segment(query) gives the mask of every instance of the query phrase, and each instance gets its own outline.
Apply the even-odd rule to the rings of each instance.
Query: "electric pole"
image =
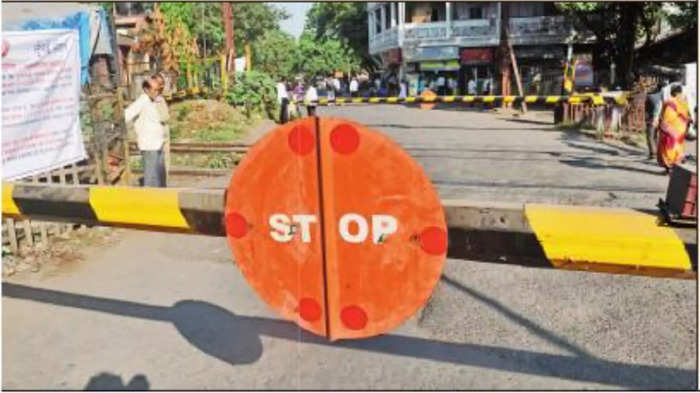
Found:
[[[227,59],[226,66],[226,70],[232,77],[235,73],[235,53],[234,32],[233,19],[232,6],[230,2],[221,3],[223,20],[225,31],[225,47]]]

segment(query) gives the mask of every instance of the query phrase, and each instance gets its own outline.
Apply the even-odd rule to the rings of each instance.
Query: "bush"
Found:
[[[244,107],[247,115],[250,116],[252,112],[262,113],[266,113],[269,118],[273,118],[277,110],[276,89],[276,84],[269,74],[257,71],[236,73],[235,79],[235,83],[230,87],[226,97],[227,102],[231,105],[239,107]]]

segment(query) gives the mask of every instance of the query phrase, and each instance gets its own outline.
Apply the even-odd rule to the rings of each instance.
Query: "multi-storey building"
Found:
[[[577,33],[564,16],[558,13],[553,3],[511,2],[376,2],[368,4],[369,52],[381,62],[381,68],[387,73],[395,73],[409,82],[409,93],[416,94],[440,77],[456,82],[458,89],[455,93],[466,93],[470,79],[476,81],[478,93],[483,93],[485,88],[495,93],[500,92],[497,59],[497,49],[501,41],[501,20],[507,20],[507,29],[515,54],[526,93],[549,93],[559,90],[563,76],[562,64],[567,60],[568,51],[587,52],[588,48],[585,44],[591,41],[586,34]],[[503,19],[504,11],[508,17]]]

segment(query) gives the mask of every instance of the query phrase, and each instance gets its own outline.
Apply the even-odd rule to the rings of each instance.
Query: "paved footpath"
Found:
[[[137,387],[155,389],[687,389],[696,389],[697,315],[696,282],[524,268],[448,259],[443,276],[427,307],[396,331],[373,339],[330,343],[299,331],[293,324],[279,320],[254,294],[236,268],[224,238],[120,230],[121,241],[109,247],[86,249],[84,261],[4,280],[3,288],[3,389],[65,389]],[[386,132],[411,150],[411,154],[423,165],[443,197],[647,207],[664,195],[667,180],[636,149],[609,145],[552,129],[548,117],[531,115],[524,119],[450,110],[421,111],[400,106],[321,108],[320,113],[352,118]],[[227,178],[206,185],[225,186]]]

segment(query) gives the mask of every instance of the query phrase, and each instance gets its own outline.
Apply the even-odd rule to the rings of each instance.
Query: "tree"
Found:
[[[159,4],[167,26],[175,25],[181,23],[192,37],[196,38],[201,54],[205,56],[220,53],[224,44],[224,32],[220,3],[194,2],[166,2]],[[279,30],[279,22],[289,17],[285,11],[265,3],[233,3],[233,15],[235,22],[235,40],[236,56],[241,56],[247,43],[252,44],[263,36],[266,31]]]
[[[254,69],[262,71],[267,73],[277,80],[282,77],[289,79],[293,77],[296,71],[299,60],[297,44],[293,36],[279,30],[271,30],[265,33],[263,37],[257,40],[253,46],[254,55],[253,60]]]
[[[282,20],[286,19],[290,16],[286,11],[271,5],[265,3],[243,2],[233,3],[233,12],[235,23],[235,40],[236,56],[243,56],[245,44],[255,44],[255,41],[262,38],[267,31],[279,30],[279,24]]]
[[[340,40],[331,38],[318,39],[311,33],[307,31],[303,33],[299,39],[295,71],[303,74],[307,77],[324,76],[331,72],[340,70],[346,73],[358,72],[360,68],[360,59],[353,49]]]
[[[337,40],[350,47],[358,58],[360,65],[364,68],[372,70],[376,67],[369,54],[368,39],[368,29],[366,7],[366,3],[362,2],[316,2],[307,12],[305,24],[305,31],[309,32],[317,39],[332,39]]]
[[[640,43],[651,43],[660,31],[661,21],[667,20],[680,26],[688,26],[695,22],[696,4],[674,3],[679,11],[677,15],[669,14],[668,7],[664,7],[664,3],[649,2],[568,2],[556,4],[557,8],[569,16],[580,30],[592,32],[596,39],[593,61],[595,69],[604,69],[614,61],[621,88],[630,88],[633,82],[635,67],[635,46]]]
[[[221,18],[221,14],[218,3],[195,2],[166,2],[159,3],[159,7],[164,16],[166,25],[169,26],[179,23],[183,24],[191,36],[196,38],[201,55],[205,57],[220,52],[223,45],[224,36]]]

